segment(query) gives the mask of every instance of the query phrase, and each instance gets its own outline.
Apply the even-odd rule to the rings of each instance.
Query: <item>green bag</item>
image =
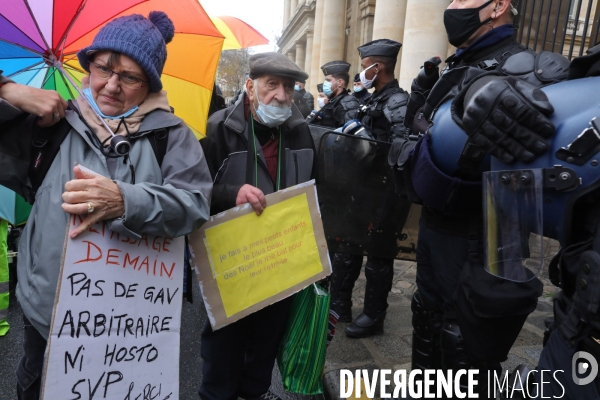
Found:
[[[324,367],[327,343],[327,333],[329,318],[329,309],[330,295],[316,284],[312,284],[294,296],[291,307],[290,319],[278,353],[278,364],[282,379],[283,386],[286,391],[306,395],[323,394],[322,375]]]

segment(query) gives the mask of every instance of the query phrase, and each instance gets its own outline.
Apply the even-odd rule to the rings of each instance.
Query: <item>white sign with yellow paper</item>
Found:
[[[330,274],[331,270],[314,181],[310,181],[266,196],[267,206],[261,215],[257,216],[249,204],[237,207],[211,217],[202,229],[193,234],[190,238],[196,268],[208,314],[213,329],[218,329],[276,302],[292,295],[314,282],[319,281]]]

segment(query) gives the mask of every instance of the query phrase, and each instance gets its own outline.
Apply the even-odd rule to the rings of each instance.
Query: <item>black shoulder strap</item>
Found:
[[[159,167],[162,167],[162,163],[167,150],[168,138],[169,134],[169,130],[165,128],[161,128],[153,131],[149,136],[151,145],[153,149],[156,159],[158,163]]]
[[[29,177],[31,182],[33,193],[37,191],[44,179],[51,165],[59,150],[62,143],[70,131],[71,127],[67,120],[64,118],[53,126],[42,128],[35,127],[31,145],[31,155],[29,173]]]
[[[480,69],[487,70],[499,70],[506,61],[512,56],[527,50],[527,47],[519,44],[519,45],[508,48],[505,52],[491,59],[481,60],[474,65]]]
[[[63,118],[60,122],[52,126],[43,128],[35,127],[31,145],[31,155],[29,171],[29,177],[32,187],[32,197],[29,202],[33,203],[35,195],[42,183],[59,150],[62,143],[70,132],[71,127],[67,120]],[[169,130],[165,128],[154,130],[150,135],[150,142],[159,166],[161,166],[167,149]]]

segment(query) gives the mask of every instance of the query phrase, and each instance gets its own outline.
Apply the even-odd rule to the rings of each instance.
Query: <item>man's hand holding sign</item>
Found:
[[[236,201],[236,206],[239,206],[248,203],[253,207],[257,215],[261,215],[262,212],[266,206],[266,201],[264,193],[258,188],[254,186],[248,184],[244,184],[240,189],[237,196]]]

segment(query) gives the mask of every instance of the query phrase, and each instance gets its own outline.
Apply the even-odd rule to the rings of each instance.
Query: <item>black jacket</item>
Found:
[[[373,93],[369,98],[364,101],[360,107],[356,117],[368,130],[375,139],[382,141],[391,142],[393,138],[402,136],[405,132],[404,125],[404,117],[406,113],[406,106],[409,96],[399,85],[397,80],[393,79],[380,90]]]
[[[561,55],[553,55],[562,60],[556,59],[552,64],[557,72],[550,72],[553,68],[543,68],[544,71],[539,71],[534,67],[539,61],[535,52],[516,42],[513,38],[509,37],[482,49],[469,53],[458,59],[452,55],[447,61],[447,70],[457,70],[461,67],[473,67],[481,69],[498,71],[505,75],[515,76],[526,81],[535,86],[541,86],[553,81],[559,81],[566,78],[566,71],[561,74],[559,66],[566,62]],[[422,221],[430,228],[443,233],[462,236],[467,236],[469,232],[469,220],[478,218],[482,213],[480,196],[482,191],[478,190],[472,197],[474,203],[463,206],[460,211],[452,215],[447,215],[440,211],[427,206],[427,200],[423,199]],[[457,74],[450,79],[451,73],[443,74],[432,90],[426,102],[423,113],[426,119],[430,121],[433,113],[440,105],[454,98],[470,75],[467,71],[464,76]],[[451,81],[456,77],[462,78],[457,82]],[[419,168],[419,164],[415,163],[415,168]],[[542,72],[548,76],[541,76]],[[474,180],[472,176],[467,180]]]
[[[276,192],[276,186],[268,171],[266,162],[258,139],[254,139],[254,144],[247,138],[252,137],[252,126],[250,119],[246,119],[244,103],[247,95],[243,94],[234,105],[222,110],[218,111],[209,118],[207,128],[207,137],[201,141],[211,175],[214,181],[211,205],[211,215],[215,214],[234,207],[238,191],[245,184],[250,184],[259,188],[266,194]],[[314,144],[308,127],[297,108],[292,104],[292,116],[281,126],[282,146],[286,150],[280,155],[282,168],[280,175],[281,189],[313,179],[316,174],[316,161]],[[255,145],[257,157],[248,157],[250,145],[250,154],[254,154]]]
[[[298,91],[294,91],[293,100],[294,103],[304,118],[308,117],[313,109],[309,107],[304,96],[299,92]]]
[[[371,95],[367,90],[368,89],[363,89],[362,91],[358,92],[353,92],[352,95],[354,97],[358,100],[360,105],[362,105],[366,103],[369,99]]]
[[[308,123],[334,128],[342,127],[347,122],[355,118],[357,112],[359,107],[359,103],[357,99],[344,91],[330,100],[324,107],[320,109],[317,115],[313,118],[309,118]]]
[[[314,100],[314,98],[312,94],[304,89],[302,89],[297,93],[300,93],[303,97],[307,105],[310,109],[311,111],[315,109]]]

